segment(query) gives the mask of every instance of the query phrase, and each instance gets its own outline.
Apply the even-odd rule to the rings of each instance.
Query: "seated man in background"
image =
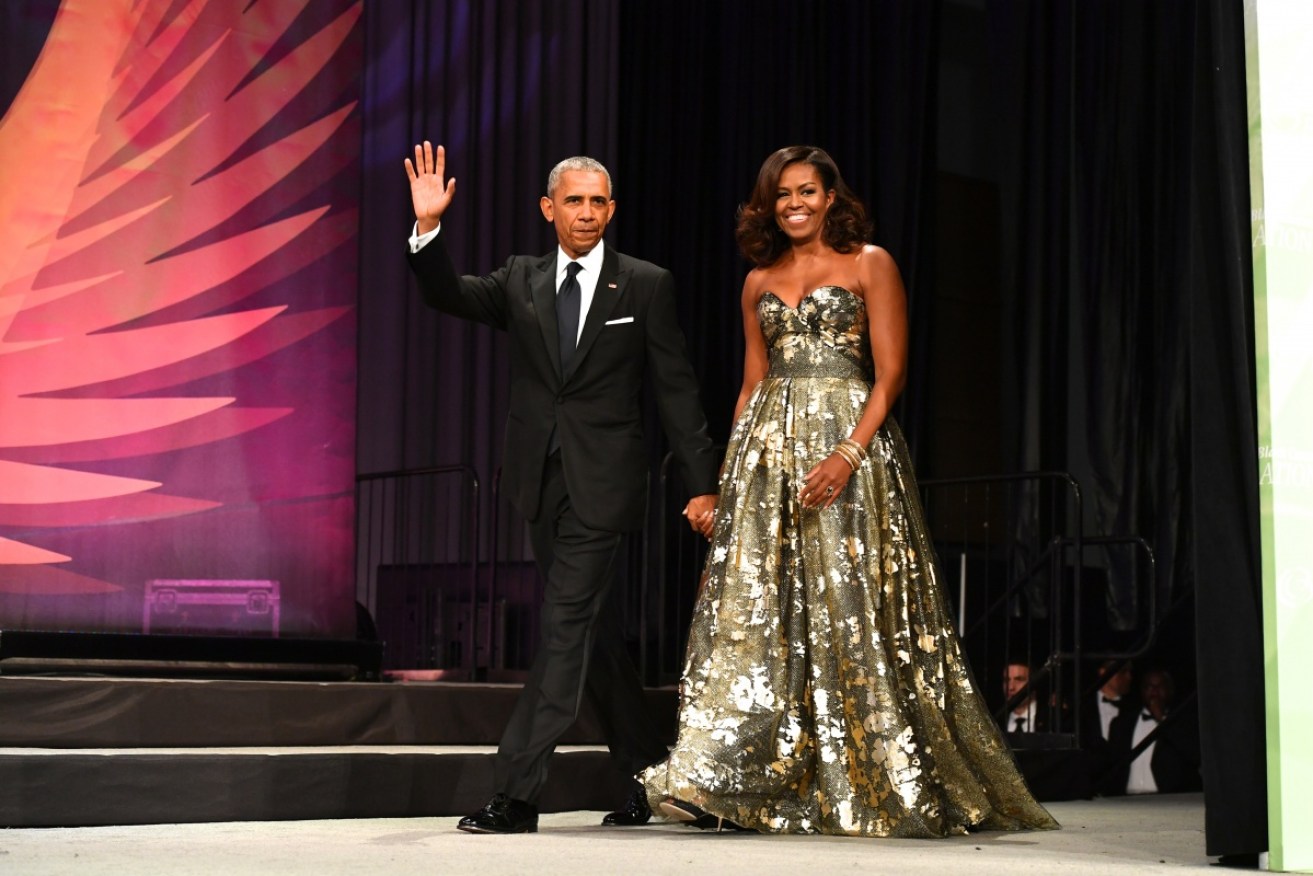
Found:
[[[1140,697],[1144,705],[1141,711],[1124,713],[1114,720],[1111,732],[1112,740],[1126,739],[1128,747],[1133,750],[1156,730],[1153,740],[1131,761],[1125,788],[1127,794],[1194,792],[1202,788],[1197,720],[1193,710],[1175,711],[1175,681],[1165,669],[1154,669],[1144,674],[1140,686]]]
[[[1084,703],[1081,714],[1081,745],[1092,757],[1091,763],[1097,791],[1105,796],[1125,793],[1129,764],[1130,738],[1125,734],[1115,740],[1112,734],[1113,722],[1123,714],[1139,715],[1139,700],[1134,688],[1133,664],[1129,661],[1107,660],[1100,666],[1099,674],[1102,684]]]
[[[1002,728],[1005,732],[1012,733],[1046,732],[1045,719],[1037,705],[1035,689],[1031,689],[1027,694],[1008,714]],[[1003,679],[1003,688],[1005,700],[1011,702],[1031,681],[1031,667],[1023,662],[1009,662],[1005,668]]]

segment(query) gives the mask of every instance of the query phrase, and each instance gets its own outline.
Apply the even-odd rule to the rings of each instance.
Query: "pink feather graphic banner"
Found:
[[[362,59],[359,0],[63,0],[32,68],[0,121],[0,413],[0,629],[139,632],[158,582],[271,581],[280,598],[279,628],[224,610],[171,620],[171,632],[328,637],[354,636],[353,513],[359,102]]]

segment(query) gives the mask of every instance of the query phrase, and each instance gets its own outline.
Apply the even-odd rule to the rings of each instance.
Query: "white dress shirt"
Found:
[[[1110,735],[1110,729],[1113,719],[1119,714],[1121,702],[1119,698],[1111,698],[1100,692],[1098,702],[1098,709],[1101,734],[1104,740],[1108,740]]]
[[[577,262],[582,266],[576,277],[581,290],[577,340],[581,337],[589,309],[594,297],[604,257],[604,242],[600,240],[594,249],[580,257]],[[571,258],[558,246],[556,280],[556,288],[558,293],[567,275],[566,270]]]
[[[577,260],[582,267],[577,276],[581,291],[577,341],[581,336],[596,289],[604,259],[604,241],[599,240],[597,246]],[[440,230],[440,224],[431,231],[422,235],[418,233],[418,222],[413,227],[409,241],[410,253],[416,253],[437,236]],[[566,275],[566,267],[571,260],[558,243],[557,266],[555,285],[558,293]]]
[[[1155,740],[1131,762],[1127,785],[1126,794],[1156,793],[1158,789],[1153,775],[1151,764],[1156,744]],[[1131,743],[1132,750],[1153,730],[1157,727],[1158,723],[1149,712],[1143,711],[1136,722]]]
[[[1037,708],[1037,704],[1033,699],[1022,712],[1013,712],[1008,715],[1006,730],[1010,732],[1034,732]]]

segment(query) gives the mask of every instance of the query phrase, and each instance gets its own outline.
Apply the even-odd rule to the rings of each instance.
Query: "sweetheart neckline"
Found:
[[[772,290],[765,290],[762,295],[763,299],[766,295],[770,295],[787,309],[796,312],[801,308],[804,302],[814,294],[824,289],[839,289],[847,293],[864,305],[864,299],[859,295],[846,287],[836,284],[823,284],[806,293],[801,297],[796,305],[790,305],[777,293]]]

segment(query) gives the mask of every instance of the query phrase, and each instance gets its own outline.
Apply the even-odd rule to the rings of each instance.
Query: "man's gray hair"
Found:
[[[610,174],[602,164],[593,158],[585,156],[574,156],[563,160],[554,167],[549,174],[547,182],[547,197],[552,198],[559,183],[562,174],[569,171],[579,171],[601,173],[606,178],[608,191],[613,199],[614,193]]]

